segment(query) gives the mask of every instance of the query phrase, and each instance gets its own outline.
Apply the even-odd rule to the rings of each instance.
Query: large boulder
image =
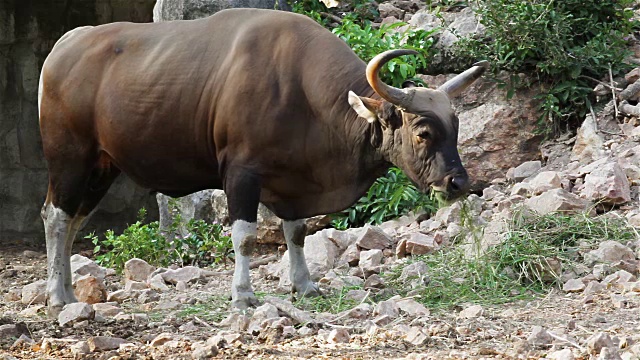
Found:
[[[274,0],[157,0],[153,10],[153,18],[154,22],[158,22],[174,20],[188,20],[202,18],[209,16],[221,10],[231,8],[253,8],[274,9],[275,5],[278,2]]]
[[[496,178],[503,178],[508,170],[530,160],[538,160],[540,156],[539,147],[542,137],[536,133],[536,124],[539,114],[535,95],[541,91],[534,86],[517,90],[511,99],[507,99],[504,89],[499,88],[495,81],[480,79],[473,84],[460,96],[453,99],[454,106],[456,107],[460,123],[459,127],[458,146],[463,163],[471,177],[473,190],[479,190],[487,186]],[[440,75],[436,76],[423,76],[423,80],[431,87],[439,86],[452,76]],[[502,79],[508,75],[501,75]]]

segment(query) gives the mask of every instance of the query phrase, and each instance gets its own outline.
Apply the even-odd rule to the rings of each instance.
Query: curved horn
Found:
[[[373,90],[384,99],[398,106],[404,106],[408,101],[408,92],[404,90],[385,84],[379,77],[379,71],[387,62],[394,58],[404,55],[419,54],[418,51],[406,49],[398,49],[396,50],[389,50],[375,56],[368,64],[366,70],[366,76],[369,83]]]
[[[444,91],[451,98],[456,96],[466,89],[469,85],[479,78],[489,67],[489,61],[484,60],[474,64],[471,68],[456,76],[439,87],[438,89]]]

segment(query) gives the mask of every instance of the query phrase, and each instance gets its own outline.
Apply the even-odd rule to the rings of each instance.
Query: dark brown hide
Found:
[[[242,169],[238,176],[248,173],[255,175],[261,190],[259,198],[281,218],[294,219],[338,211],[351,205],[389,165],[372,147],[369,140],[369,124],[358,118],[346,101],[349,89],[363,96],[376,97],[364,77],[366,66],[342,40],[304,16],[276,11],[238,9],[223,11],[206,19],[148,24],[118,23],[82,29],[57,44],[44,66],[41,106],[41,131],[53,185],[61,187],[54,192],[54,203],[73,215],[80,199],[68,194],[81,188],[89,173],[102,180],[102,173],[114,174],[121,170],[142,186],[171,195],[182,195],[208,188],[221,188],[228,178],[228,169]],[[62,184],[70,177],[78,178],[78,184]]]

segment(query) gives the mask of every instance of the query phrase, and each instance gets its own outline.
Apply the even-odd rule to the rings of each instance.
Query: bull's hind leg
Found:
[[[304,220],[288,221],[283,221],[283,228],[289,254],[290,264],[289,276],[292,283],[292,292],[296,292],[301,296],[317,296],[321,294],[318,287],[311,279],[304,253],[304,243],[306,235],[306,226]]]
[[[49,314],[54,316],[58,314],[66,304],[76,302],[73,289],[70,262],[73,242],[78,231],[120,172],[117,168],[97,166],[92,167],[85,162],[74,163],[70,161],[65,163],[65,167],[57,167],[55,163],[50,161],[49,166],[50,178],[48,194],[41,213],[44,222],[47,250],[48,275],[47,286],[47,299]]]
[[[258,302],[254,294],[251,283],[249,263],[251,254],[255,246],[257,230],[257,212],[260,195],[260,183],[258,177],[239,169],[235,169],[227,172],[224,187],[227,197],[230,220],[232,224],[231,235],[235,253],[235,265],[232,286],[232,307],[243,310],[249,307],[257,306]]]

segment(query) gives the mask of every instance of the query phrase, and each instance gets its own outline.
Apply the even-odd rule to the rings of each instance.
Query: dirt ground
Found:
[[[576,359],[597,359],[585,349],[586,339],[599,332],[608,333],[621,350],[621,354],[632,345],[640,343],[640,293],[615,294],[610,290],[587,298],[582,294],[566,294],[558,290],[533,301],[485,307],[482,316],[466,319],[459,317],[459,308],[414,319],[400,317],[375,332],[365,333],[366,320],[346,319],[327,322],[303,335],[296,333],[281,337],[255,336],[240,332],[240,340],[220,349],[217,358],[284,359],[300,358],[315,359],[335,358],[341,359],[536,359],[563,348],[572,349]],[[28,307],[19,301],[6,301],[9,292],[19,292],[24,285],[46,277],[46,258],[44,249],[28,249],[23,246],[11,246],[0,250],[0,325],[13,324],[36,343],[16,343],[15,337],[0,337],[0,359],[192,359],[192,342],[205,340],[222,330],[218,322],[228,315],[231,275],[219,276],[192,286],[185,293],[173,289],[163,294],[160,302],[148,304],[123,303],[124,312],[141,314],[134,320],[120,320],[94,321],[73,326],[62,327],[54,320],[46,318],[43,308],[34,315],[20,313]],[[93,336],[120,337],[134,344],[120,349],[74,356],[70,345]],[[553,346],[536,347],[527,339],[535,326],[541,326],[554,334]],[[429,336],[424,345],[415,346],[404,339],[404,325],[424,327]],[[348,343],[329,343],[316,333],[338,328],[346,328],[351,336]],[[278,281],[259,279],[255,270],[252,275],[256,292],[272,294]],[[160,334],[168,334],[173,341],[155,348],[148,343]],[[108,287],[111,291],[123,287],[121,277],[111,277]],[[615,296],[623,296],[627,303],[613,301]]]

